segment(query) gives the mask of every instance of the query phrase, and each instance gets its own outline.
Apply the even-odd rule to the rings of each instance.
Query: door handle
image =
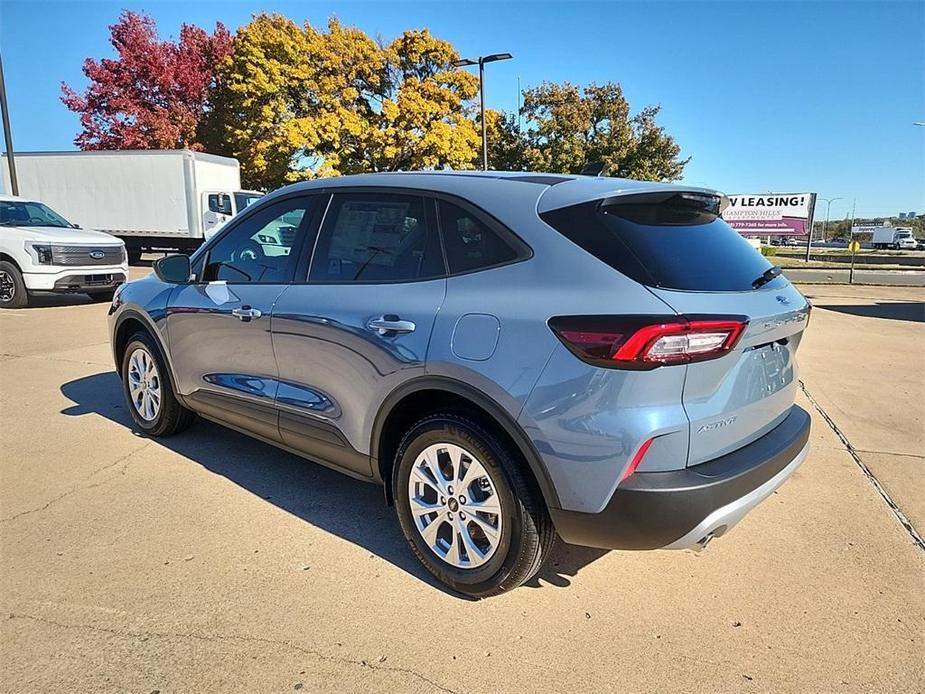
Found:
[[[262,312],[249,306],[246,305],[241,307],[233,309],[230,313],[243,322],[248,322],[253,319],[257,319],[262,316]]]
[[[413,332],[416,327],[414,323],[410,321],[402,320],[397,316],[391,315],[386,315],[379,318],[370,320],[366,325],[370,330],[375,331],[381,335],[409,333]]]

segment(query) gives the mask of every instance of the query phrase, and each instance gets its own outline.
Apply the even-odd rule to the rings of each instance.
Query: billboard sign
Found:
[[[810,229],[816,197],[815,193],[773,193],[769,194],[747,194],[729,195],[729,204],[722,213],[723,219],[733,228],[744,236],[805,236]]]

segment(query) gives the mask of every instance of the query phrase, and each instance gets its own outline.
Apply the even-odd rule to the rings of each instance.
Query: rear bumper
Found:
[[[711,538],[722,535],[783,483],[806,458],[811,420],[807,412],[798,406],[794,406],[783,422],[763,437],[744,447],[717,459],[682,470],[667,472],[636,473],[619,485],[604,510],[596,514],[550,509],[550,514],[562,539],[573,544],[615,549],[700,548]]]

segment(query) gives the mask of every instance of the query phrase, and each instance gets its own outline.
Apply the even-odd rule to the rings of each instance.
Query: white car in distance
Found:
[[[95,301],[110,301],[117,286],[126,281],[128,274],[127,254],[123,241],[103,232],[82,230],[39,201],[2,194],[0,198],[0,308],[19,308],[28,306],[33,292],[86,293]]]

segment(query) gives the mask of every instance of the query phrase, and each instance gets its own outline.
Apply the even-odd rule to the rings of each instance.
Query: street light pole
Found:
[[[829,218],[831,203],[834,201],[844,199],[841,197],[827,198],[819,198],[823,201],[827,203],[826,214],[823,225],[822,236],[822,241],[825,242],[825,234]],[[812,228],[810,228],[807,243],[805,261],[809,263],[810,259],[812,240]]]
[[[480,111],[481,127],[482,149],[482,169],[487,171],[488,167],[487,132],[487,127],[485,113],[484,73],[484,65],[487,63],[510,59],[514,56],[508,53],[500,53],[484,56],[480,56],[476,59],[471,59],[467,58],[454,61],[450,64],[455,67],[478,65],[479,69]]]
[[[2,59],[0,59],[0,111],[2,111],[2,120],[7,160],[10,176],[11,193],[15,196],[19,196],[19,191],[15,165],[12,138],[9,118],[8,105],[2,67]]]
[[[484,72],[484,60],[480,57],[478,61],[479,67],[480,103],[481,133],[482,145],[482,167],[483,171],[488,171],[487,136],[487,126],[485,114]]]

